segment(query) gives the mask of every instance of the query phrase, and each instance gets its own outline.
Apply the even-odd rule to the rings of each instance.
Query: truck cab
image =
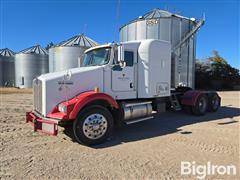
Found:
[[[136,41],[119,44],[110,44],[92,48],[86,51],[81,61],[81,67],[96,66],[102,66],[104,69],[104,83],[100,90],[100,91],[105,93],[111,96],[117,100],[128,99],[147,98],[164,96],[170,96],[170,84],[171,61],[170,57],[171,49],[171,45],[167,42],[155,40],[145,40],[143,41]],[[163,51],[159,51],[160,48]]]
[[[165,110],[168,103],[174,110],[181,110],[183,106],[192,109],[192,112],[197,115],[203,115],[208,110],[216,111],[220,104],[220,97],[214,92],[193,91],[189,88],[183,88],[179,91],[171,87],[171,45],[169,42],[151,39],[149,40],[131,41],[118,44],[112,43],[91,48],[86,50],[80,61],[80,67],[61,72],[51,73],[43,75],[34,80],[33,85],[34,103],[34,107],[33,111],[27,113],[26,118],[33,126],[35,131],[41,131],[50,134],[57,135],[57,125],[64,121],[73,122],[73,130],[76,140],[81,143],[88,145],[92,145],[101,143],[109,137],[116,125],[129,124],[153,118],[155,114],[166,111]]]

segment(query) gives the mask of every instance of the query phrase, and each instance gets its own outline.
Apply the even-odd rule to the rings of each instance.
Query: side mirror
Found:
[[[122,44],[121,43],[118,47],[118,63],[122,69],[123,68],[126,66],[126,62],[124,60],[124,48]]]

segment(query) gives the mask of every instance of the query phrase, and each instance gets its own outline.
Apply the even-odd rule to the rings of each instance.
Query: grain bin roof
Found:
[[[77,35],[69,39],[58,44],[57,46],[71,46],[92,47],[98,45],[98,43],[97,43],[88,37],[87,37],[82,34],[78,35]]]
[[[163,18],[176,17],[186,19],[190,20],[189,19],[189,18],[179,15],[166,11],[162,10],[158,8],[156,8],[146,13],[142,16],[140,16],[131,21],[126,24],[125,24],[121,27],[120,28],[120,29],[127,25],[140,20],[144,20],[158,18]]]
[[[29,48],[23,50],[18,53],[27,54],[36,54],[47,55],[48,54],[46,50],[39,45],[34,45],[36,46],[33,46]]]
[[[15,55],[15,53],[9,49],[7,48],[2,49],[0,51],[0,55],[3,56],[11,57]]]
[[[159,8],[155,8],[157,9],[154,9],[149,12],[148,12],[142,16],[144,20],[145,19],[159,18],[161,17],[171,17],[173,14],[167,11],[161,10]]]

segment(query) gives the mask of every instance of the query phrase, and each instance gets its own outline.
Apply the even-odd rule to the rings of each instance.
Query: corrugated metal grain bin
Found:
[[[1,72],[2,78],[2,86],[6,86],[11,87],[15,86],[15,53],[9,49],[7,48],[0,50],[1,67],[0,68],[2,68]]]
[[[78,67],[78,58],[83,54],[85,50],[89,48],[97,45],[97,43],[91,39],[82,34],[73,37],[67,40],[62,42],[55,46],[50,48],[49,51],[49,68],[50,72],[53,72],[65,70],[72,68]]]
[[[120,41],[122,42],[135,40],[148,39],[156,39],[163,40],[171,42],[172,48],[178,45],[183,38],[195,27],[197,23],[194,19],[185,17],[165,11],[159,9],[155,9],[126,24],[120,28]],[[181,84],[190,87],[194,87],[194,76],[195,68],[194,70],[195,56],[195,37],[194,35],[178,48],[172,52],[172,87],[176,87]]]
[[[15,75],[16,87],[25,88],[31,88],[33,79],[42,74],[48,73],[49,72],[48,63],[48,54],[46,50],[38,45],[31,47],[21,51],[15,56]]]
[[[2,68],[2,56],[0,54],[0,87],[3,86],[3,82],[2,75],[3,77]]]

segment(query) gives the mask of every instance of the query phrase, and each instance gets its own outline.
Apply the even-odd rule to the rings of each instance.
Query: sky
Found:
[[[212,50],[216,50],[233,66],[240,69],[240,48],[239,44],[240,40],[240,0],[146,0],[64,0],[0,0],[0,49],[6,47],[16,52],[36,44],[41,44],[44,48],[49,42],[58,43],[75,35],[82,33],[94,40],[100,43],[119,41],[119,27],[124,24],[146,13],[154,8],[158,8],[189,17],[194,17],[198,19],[202,18],[204,13],[206,18],[206,24],[197,32],[197,38],[196,57],[200,60],[211,55]]]

